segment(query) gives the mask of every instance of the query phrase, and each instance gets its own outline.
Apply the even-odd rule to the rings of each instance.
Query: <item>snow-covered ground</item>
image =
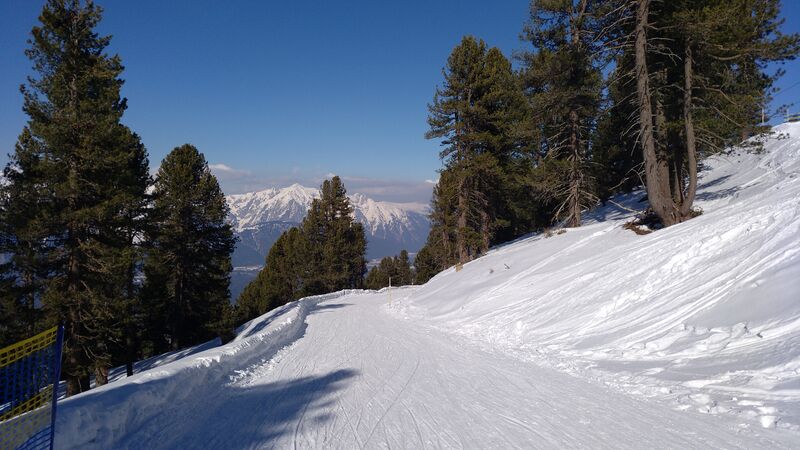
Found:
[[[244,325],[235,341],[169,362],[59,403],[56,445],[61,448],[181,448],[326,447],[606,448],[800,448],[800,124],[778,126],[777,132],[795,137],[769,140],[762,155],[738,152],[705,160],[697,203],[705,214],[685,223],[641,237],[621,227],[631,213],[614,205],[594,211],[584,227],[548,237],[536,235],[496,249],[457,272],[451,268],[420,287],[369,292],[349,291],[296,301]],[[630,207],[641,207],[638,194],[616,200]]]
[[[641,237],[620,227],[628,214],[612,208],[596,210],[591,224],[547,238],[541,235],[498,249],[456,273],[452,269],[437,277],[398,307],[409,315],[526,359],[546,362],[562,370],[593,378],[627,393],[668,400],[674,408],[732,415],[744,426],[784,427],[798,431],[800,423],[800,123],[778,126],[761,155],[738,152],[705,160],[697,203],[706,213],[690,222]]]

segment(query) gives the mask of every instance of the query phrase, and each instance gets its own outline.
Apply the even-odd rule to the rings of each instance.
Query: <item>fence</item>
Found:
[[[58,381],[60,377],[60,367],[63,338],[63,327],[54,327],[37,335],[7,347],[0,349],[0,450],[11,449],[52,449],[53,443]]]

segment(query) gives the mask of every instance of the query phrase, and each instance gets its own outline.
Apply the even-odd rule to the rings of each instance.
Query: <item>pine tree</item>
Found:
[[[368,289],[378,290],[389,286],[403,286],[412,284],[414,279],[408,253],[406,250],[402,250],[397,256],[382,258],[379,264],[370,269],[365,279],[365,287]]]
[[[403,286],[413,284],[413,275],[408,252],[404,248],[394,259],[395,276],[392,280],[392,286]]]
[[[101,18],[101,9],[89,1],[83,5],[77,0],[50,0],[45,4],[40,17],[41,25],[33,28],[27,56],[31,59],[35,73],[23,88],[24,110],[30,119],[22,133],[5,173],[10,183],[3,188],[3,214],[4,251],[10,254],[10,264],[5,266],[4,280],[12,289],[6,292],[29,311],[31,302],[44,304],[48,323],[64,323],[66,331],[63,370],[67,379],[69,395],[88,389],[90,372],[94,372],[97,384],[106,382],[108,369],[121,345],[126,305],[135,298],[129,287],[131,261],[135,258],[129,220],[143,204],[148,177],[147,155],[137,136],[119,122],[128,104],[120,95],[122,66],[119,57],[105,53],[111,37],[101,37],[94,30]]]
[[[507,171],[519,149],[518,123],[525,112],[525,104],[521,89],[508,61],[497,48],[488,49],[483,41],[467,36],[453,49],[443,73],[445,78],[443,86],[437,90],[429,109],[428,121],[430,128],[426,135],[428,139],[440,139],[444,148],[440,154],[445,166],[441,174],[434,200],[432,233],[441,234],[433,239],[441,243],[445,265],[450,263],[452,254],[458,262],[465,262],[487,250],[494,240],[497,229],[510,226],[514,219],[501,216],[512,209],[506,207],[508,191],[504,189]]]
[[[366,249],[366,240],[362,225],[354,220],[345,188],[339,177],[335,176],[330,180],[324,180],[320,190],[321,197],[313,201],[301,225],[301,229],[305,239],[309,262],[303,289],[306,295],[320,294],[344,289],[361,287],[366,269],[366,263],[364,256]]]
[[[442,270],[429,246],[425,245],[416,253],[414,260],[414,284],[424,284],[439,272]]]
[[[524,36],[535,50],[522,53],[523,72],[533,111],[532,126],[541,128],[546,158],[561,161],[542,166],[542,171],[551,168],[555,176],[539,178],[551,185],[543,185],[546,196],[558,203],[555,219],[566,218],[567,225],[572,227],[581,226],[581,210],[597,203],[589,164],[591,143],[600,102],[601,80],[599,54],[595,39],[599,25],[594,16],[596,3],[585,0],[562,1],[536,0],[531,3],[531,17],[524,30]]]
[[[614,21],[620,30],[611,38],[618,41],[611,46],[627,50],[618,60],[626,64],[617,69],[635,85],[635,108],[638,114],[634,124],[638,130],[638,141],[643,153],[645,181],[651,209],[662,225],[669,226],[693,217],[697,213],[692,209],[697,187],[697,166],[700,155],[716,152],[760,130],[757,111],[766,106],[772,83],[780,73],[767,74],[765,64],[794,58],[800,49],[798,35],[785,35],[780,32],[780,3],[776,0],[699,1],[653,2],[649,0],[637,0],[618,10],[623,15]]]
[[[307,262],[304,257],[306,243],[299,228],[293,227],[282,234],[269,250],[265,266],[259,273],[256,279],[249,283],[242,292],[237,300],[237,322],[241,323],[265,313],[288,302],[302,297],[304,293],[303,279],[305,275]]]
[[[21,135],[4,173],[5,182],[0,188],[0,251],[7,258],[0,267],[0,343],[0,348],[33,335],[43,327],[43,313],[36,305],[45,287],[48,268],[44,256],[47,252],[43,237],[48,234],[36,217],[40,217],[44,199],[36,184],[39,177],[34,174],[38,163],[39,152],[33,150],[37,147],[27,127]]]
[[[631,127],[630,119],[636,116],[636,111],[630,99],[635,98],[635,90],[631,83],[626,80],[614,81],[618,79],[617,73],[629,65],[621,59],[617,64],[618,69],[611,73],[608,88],[607,106],[600,114],[592,151],[592,170],[597,181],[597,195],[600,201],[605,202],[614,194],[622,192],[629,192],[643,184],[640,174],[643,163],[641,150],[637,149],[636,135],[630,132]]]
[[[369,271],[365,280],[365,287],[368,289],[378,290],[389,286],[391,281],[391,286],[397,286],[397,271],[394,258],[388,256],[381,259],[380,263]]]
[[[149,238],[148,256],[145,266],[145,285],[143,295],[151,318],[149,327],[155,350],[176,349],[227,333],[229,324],[225,323],[229,301],[229,288],[232,252],[235,242],[230,225],[226,221],[228,210],[223,194],[203,155],[192,145],[186,144],[176,148],[163,160],[155,179],[154,188],[154,204],[151,216],[153,226]]]
[[[338,176],[321,184],[320,197],[313,201],[308,213],[300,225],[283,233],[270,250],[264,267],[255,280],[248,284],[238,299],[236,309],[236,321],[242,323],[290,301],[307,296],[327,293],[345,289],[359,288],[364,285],[366,240],[362,224],[355,222],[344,185]]]

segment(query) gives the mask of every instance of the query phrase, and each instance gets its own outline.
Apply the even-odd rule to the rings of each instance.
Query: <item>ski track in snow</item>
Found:
[[[378,291],[348,291],[299,300],[243,325],[232,343],[183,356],[164,358],[164,364],[59,403],[56,444],[60,448],[360,448],[800,448],[800,220],[800,126],[781,125],[777,131],[798,137],[768,140],[764,154],[733,153],[705,160],[697,202],[705,214],[683,224],[642,237],[620,228],[631,214],[612,206],[589,212],[586,226],[547,238],[537,234],[497,248],[458,271],[448,269],[423,286]],[[637,193],[618,198],[630,207],[641,208]]]
[[[60,447],[107,448],[556,448],[590,447],[595,448],[709,448],[790,448],[798,436],[786,430],[742,429],[726,417],[676,411],[657,403],[637,400],[590,382],[541,366],[482,349],[454,336],[397,317],[387,306],[389,291],[346,295],[319,302],[307,301],[304,334],[263,364],[273,364],[270,370],[250,370],[243,376],[221,369],[188,388],[186,397],[176,402],[172,397],[142,398],[135,391],[123,395],[110,386],[97,393],[110,401],[103,402],[86,395],[64,402],[58,427]],[[158,412],[137,416],[141,401],[148,401]],[[257,347],[250,347],[255,360],[264,354]],[[121,419],[115,425],[108,422],[114,417]]]

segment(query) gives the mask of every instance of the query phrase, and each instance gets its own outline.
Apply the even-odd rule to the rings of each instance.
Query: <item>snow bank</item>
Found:
[[[760,155],[739,150],[704,160],[696,204],[705,212],[691,221],[641,237],[621,227],[631,214],[613,205],[593,211],[586,226],[549,237],[536,235],[496,249],[463,267],[461,271],[449,269],[389,307],[399,313],[521,358],[543,362],[573,374],[597,380],[628,393],[669,401],[675,408],[739,415],[743,426],[781,427],[800,431],[800,203],[800,124],[786,124],[776,127]],[[641,192],[617,200],[641,210]]]
[[[305,298],[288,304],[248,322],[238,329],[236,338],[228,344],[192,354],[180,353],[185,356],[177,360],[174,353],[162,359],[169,361],[161,365],[153,364],[149,370],[59,402],[56,447],[61,448],[112,448],[120,439],[156,421],[167,405],[179,403],[190,397],[215,395],[221,385],[241,384],[249,369],[263,364],[285,347],[290,345],[305,333],[307,315],[319,302],[348,295],[358,294],[362,291],[341,291],[336,293]]]

